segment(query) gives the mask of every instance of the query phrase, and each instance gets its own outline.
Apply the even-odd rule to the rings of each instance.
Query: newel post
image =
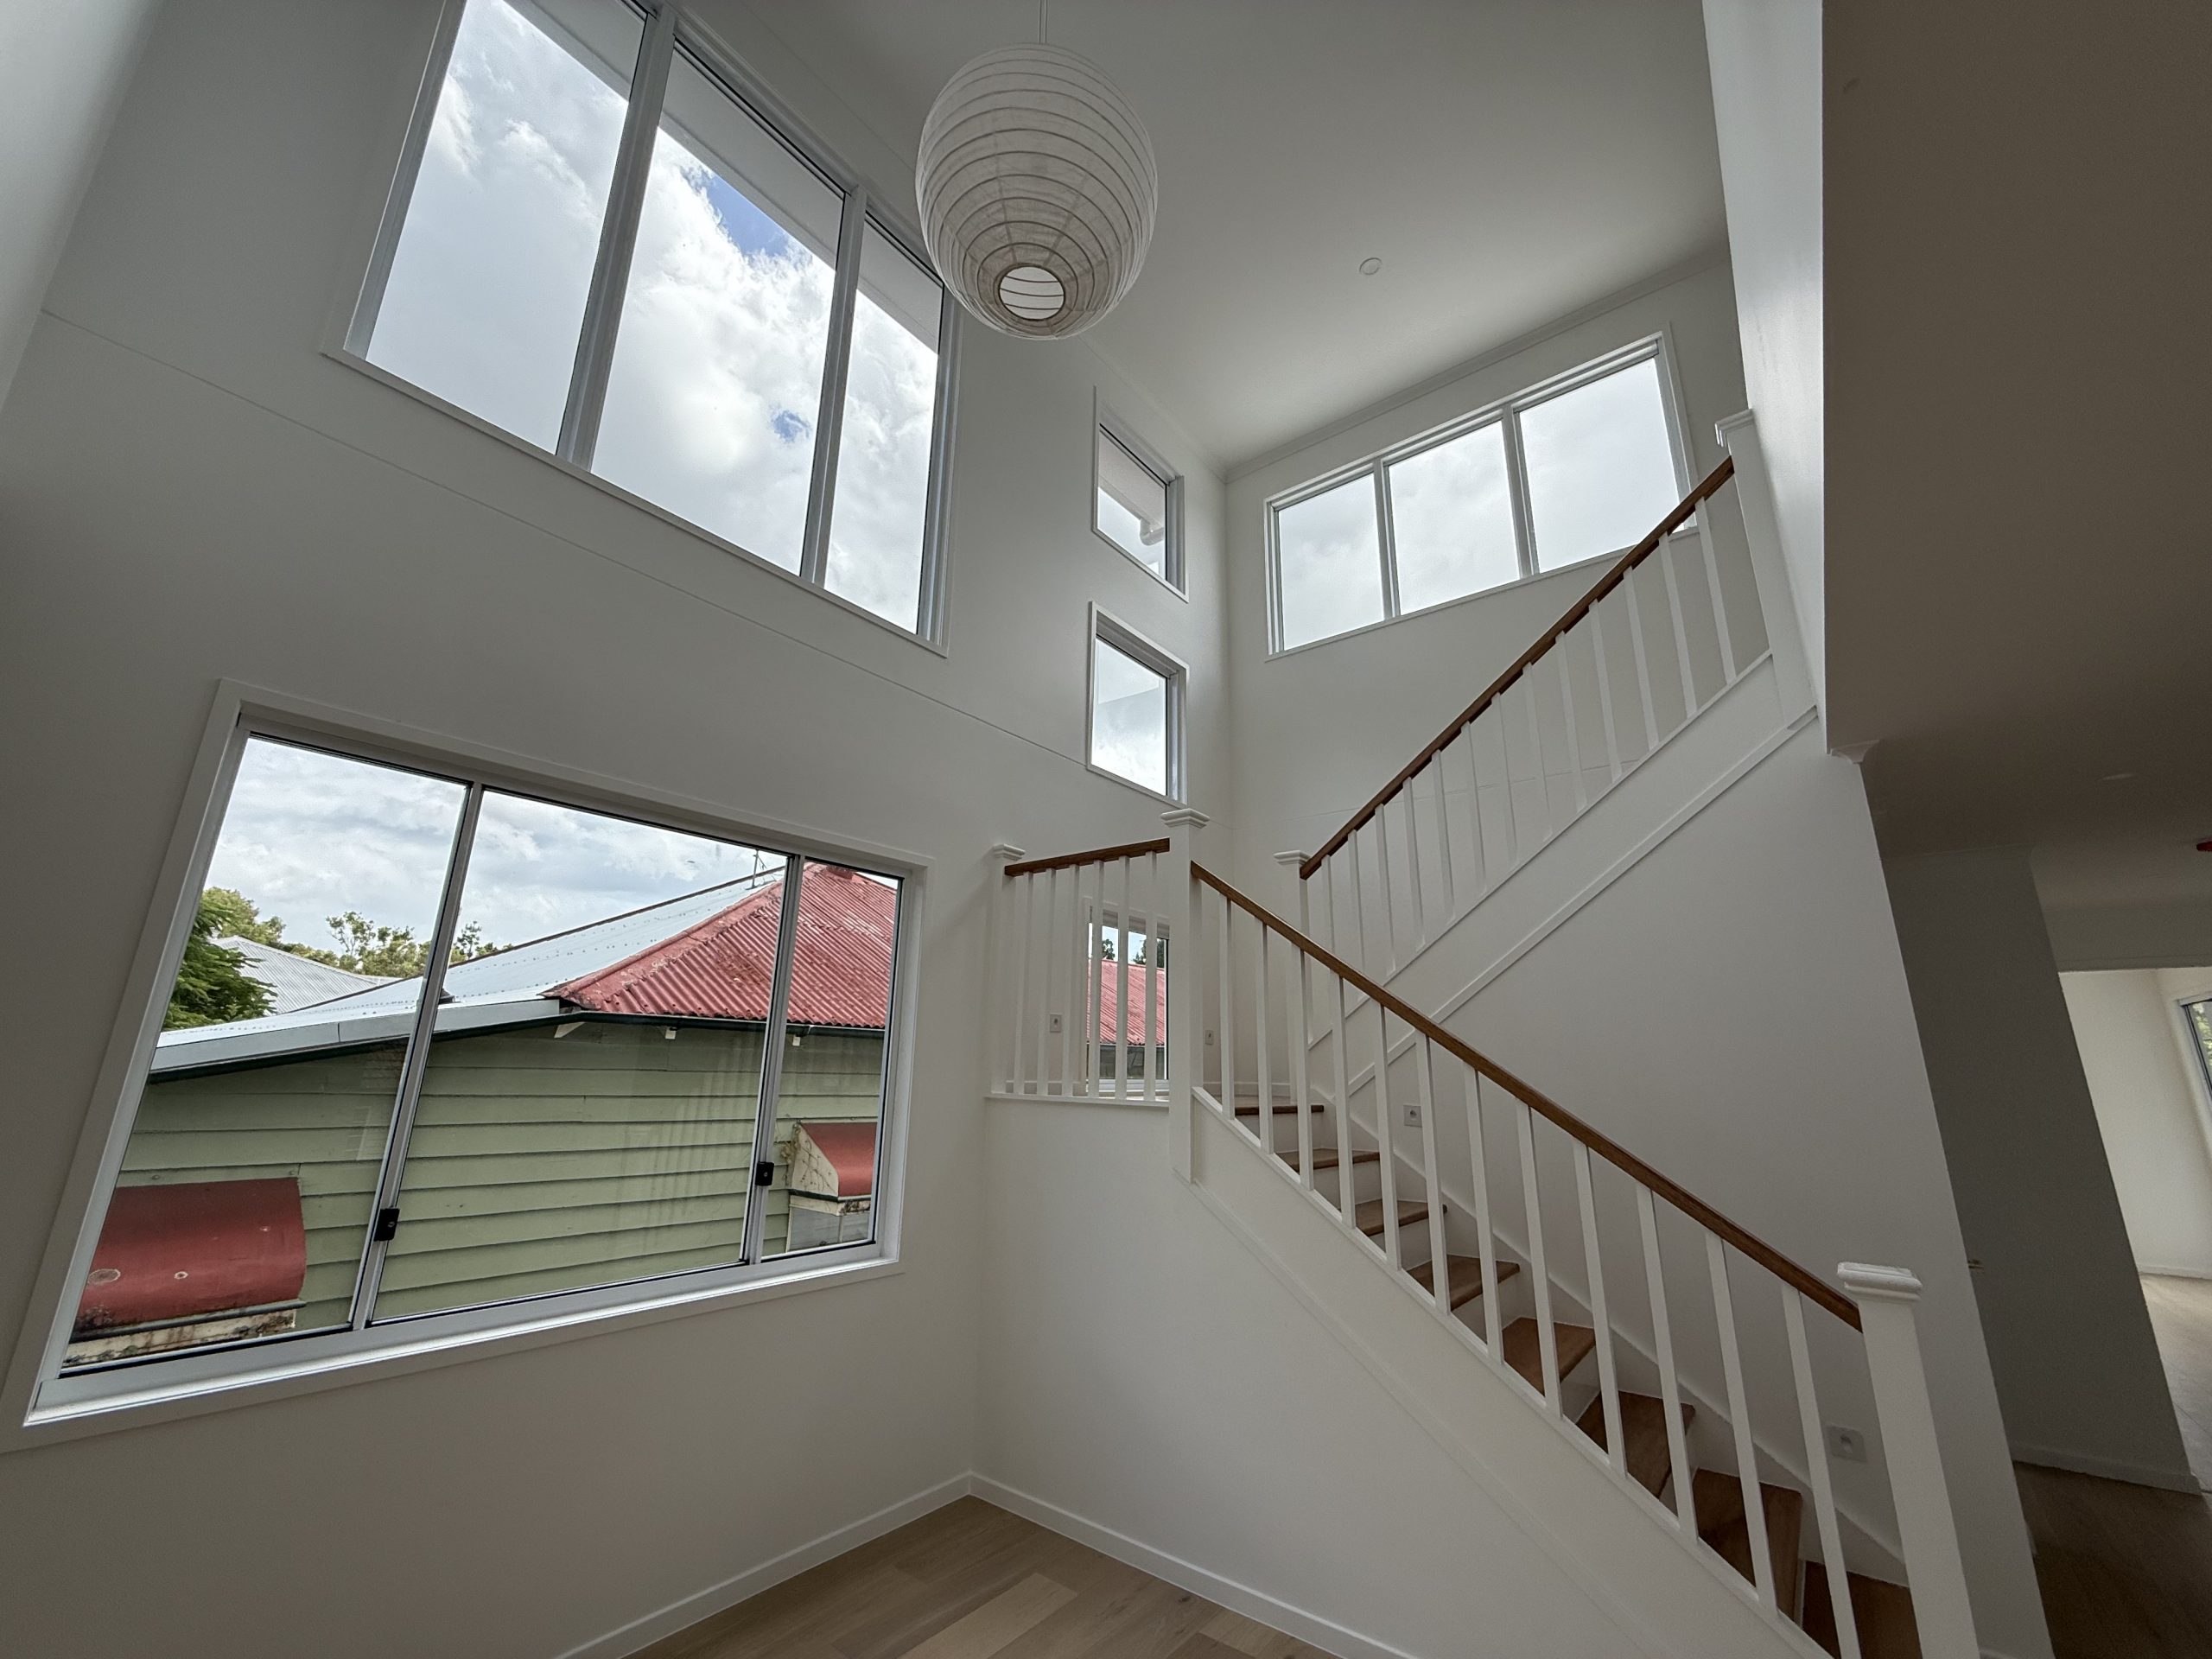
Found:
[[[1904,1268],[1846,1262],[1838,1268],[1840,1280],[1860,1310],[1864,1340],[1921,1648],[1927,1659],[1980,1659],[1967,1589],[1917,1333],[1916,1309],[1923,1285]]]
[[[986,879],[989,885],[986,905],[986,986],[984,1031],[984,1071],[986,1092],[1016,1089],[1012,1041],[1017,988],[1009,937],[1013,930],[1006,866],[1026,856],[1022,849],[1001,841],[988,849]]]
[[[1815,704],[1815,690],[1811,680],[1802,619],[1783,550],[1773,485],[1754,414],[1747,410],[1718,422],[1715,433],[1735,463],[1736,496],[1783,711],[1789,717]]]
[[[1186,807],[1162,814],[1171,846],[1161,867],[1164,893],[1160,904],[1162,929],[1170,954],[1166,962],[1168,1011],[1166,1028],[1169,1130],[1172,1162],[1177,1174],[1187,1181],[1192,1177],[1196,1121],[1192,1089],[1202,1074],[1204,1049],[1196,924],[1198,906],[1193,868],[1197,832],[1210,822],[1206,815]]]

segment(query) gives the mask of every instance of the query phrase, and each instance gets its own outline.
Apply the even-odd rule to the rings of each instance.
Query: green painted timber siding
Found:
[[[752,1162],[761,1034],[759,1029],[590,1021],[559,1037],[551,1025],[439,1039],[429,1063],[401,1193],[402,1224],[387,1260],[377,1314],[387,1318],[728,1263],[737,1258]],[[295,1176],[301,1188],[308,1263],[297,1328],[323,1328],[346,1319],[397,1083],[401,1052],[393,1046],[153,1081],[147,1086],[124,1162],[124,1185]],[[784,1246],[791,1124],[803,1119],[874,1119],[881,1091],[881,1035],[805,1031],[785,1057],[774,1185],[768,1194],[764,1242],[770,1254]]]

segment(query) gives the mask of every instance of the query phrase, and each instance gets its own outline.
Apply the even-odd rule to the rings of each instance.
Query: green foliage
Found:
[[[272,998],[269,988],[244,972],[245,955],[213,943],[216,933],[234,931],[228,925],[229,912],[219,894],[236,899],[226,890],[214,890],[200,899],[163,1021],[163,1029],[177,1029],[257,1017],[267,1012]]]
[[[354,911],[326,918],[326,924],[340,947],[337,952],[301,951],[347,970],[376,976],[404,978],[423,974],[429,960],[429,942],[418,939],[410,928],[374,923]],[[501,948],[484,941],[480,924],[471,922],[459,928],[448,960],[454,965],[490,954]]]
[[[204,891],[200,902],[200,913],[212,918],[213,936],[242,938],[266,945],[297,951],[299,947],[287,944],[283,938],[283,923],[281,918],[261,918],[257,904],[233,888],[209,887]]]

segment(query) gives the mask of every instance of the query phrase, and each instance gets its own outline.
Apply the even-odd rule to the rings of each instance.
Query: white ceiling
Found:
[[[1421,379],[1721,244],[1725,227],[1700,6],[1692,0],[1058,0],[1050,7],[1050,40],[1096,60],[1129,98],[1151,131],[1162,177],[1159,231],[1135,289],[1090,338],[1229,469]],[[1036,38],[1035,0],[815,0],[752,8],[899,156],[912,156],[934,94],[963,62],[991,47]],[[1356,270],[1369,255],[1385,262],[1373,278]]]

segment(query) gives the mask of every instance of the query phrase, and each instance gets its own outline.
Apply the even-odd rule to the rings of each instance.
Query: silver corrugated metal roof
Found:
[[[272,996],[270,1014],[283,1014],[388,983],[388,978],[351,972],[276,947],[234,936],[222,936],[213,941],[217,945],[238,952],[245,958],[244,972],[269,988]]]

